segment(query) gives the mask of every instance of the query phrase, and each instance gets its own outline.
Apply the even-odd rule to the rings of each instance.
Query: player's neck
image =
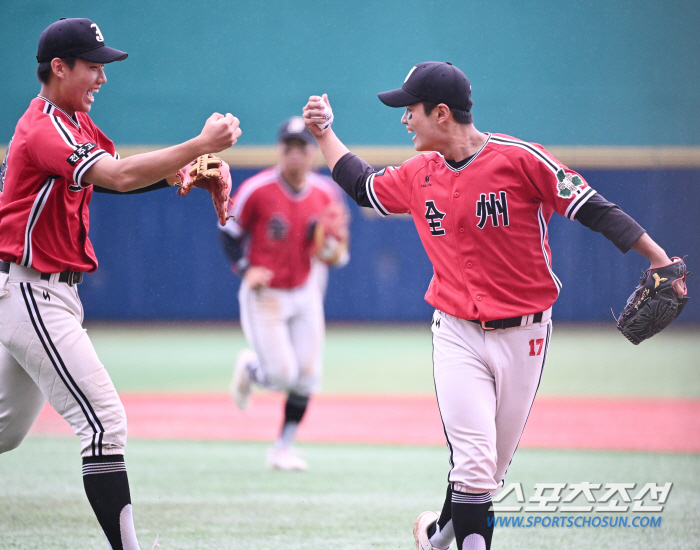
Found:
[[[68,101],[65,101],[58,87],[42,84],[40,95],[51,102],[57,107],[73,118],[75,119],[75,110]]]
[[[306,173],[287,172],[280,170],[280,173],[285,184],[295,193],[300,193],[304,188],[306,184]]]
[[[459,162],[477,153],[487,140],[488,136],[475,128],[473,124],[466,125],[460,124],[454,124],[450,130],[445,136],[444,142],[436,150],[439,152],[447,159]]]

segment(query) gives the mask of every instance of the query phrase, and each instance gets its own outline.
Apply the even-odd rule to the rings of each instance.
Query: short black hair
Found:
[[[460,124],[465,124],[465,125],[473,123],[473,118],[472,113],[468,110],[464,110],[449,108],[456,122]],[[432,101],[424,100],[422,102],[425,115],[429,116],[438,104]]]
[[[37,68],[37,77],[39,81],[43,84],[48,84],[51,73],[52,75],[51,61],[47,61],[39,64]],[[65,58],[61,58],[61,61],[65,63],[70,69],[74,68],[77,58],[75,57],[69,57]]]

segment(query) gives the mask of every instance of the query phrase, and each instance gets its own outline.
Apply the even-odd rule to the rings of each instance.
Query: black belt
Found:
[[[522,317],[517,317],[493,320],[485,322],[482,322],[478,320],[471,320],[469,321],[480,325],[485,329],[504,329],[522,326],[522,320],[530,316],[520,316]],[[533,315],[532,323],[536,323],[541,322],[543,315],[542,311]]]
[[[64,271],[59,274],[58,281],[62,283],[66,283],[70,286],[74,286],[83,282],[83,272],[68,271]],[[11,262],[0,261],[0,272],[9,274]],[[51,274],[49,273],[40,273],[40,279],[46,281],[50,280]]]

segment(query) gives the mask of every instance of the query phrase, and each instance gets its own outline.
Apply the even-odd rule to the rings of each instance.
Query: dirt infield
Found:
[[[700,452],[700,400],[543,398],[536,399],[520,447],[570,449],[626,450],[668,452]],[[229,396],[220,394],[123,394],[122,399],[127,412],[130,437],[211,440],[272,440],[277,434],[282,416],[283,400],[280,395],[255,394],[246,412],[237,411]],[[299,440],[313,442],[341,442],[432,445],[444,445],[444,435],[437,405],[433,396],[355,396],[321,395],[312,400],[307,416],[299,431]],[[42,412],[32,430],[33,434],[59,435],[72,433],[65,421],[47,405]]]

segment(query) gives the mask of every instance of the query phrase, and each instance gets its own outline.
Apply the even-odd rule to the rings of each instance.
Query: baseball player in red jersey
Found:
[[[82,325],[83,311],[76,287],[85,272],[96,271],[98,263],[89,238],[89,206],[93,191],[130,192],[168,187],[176,181],[175,173],[198,156],[230,147],[240,134],[237,118],[215,114],[207,120],[201,134],[187,143],[120,160],[112,143],[88,117],[96,93],[105,82],[104,64],[125,59],[126,53],[106,46],[99,26],[87,19],[63,19],[46,28],[39,39],[37,73],[42,89],[19,121],[4,160],[0,183],[3,193],[0,211],[0,432],[0,454],[19,446],[47,400],[71,426],[82,443],[83,478],[86,494],[111,548],[129,550],[139,549],[134,529],[124,455],[126,439],[126,420],[123,406]]]
[[[243,182],[235,194],[231,208],[233,216],[222,229],[221,238],[234,272],[242,275],[239,297],[241,324],[248,342],[253,349],[244,349],[238,355],[230,390],[236,404],[242,410],[247,407],[253,383],[270,391],[281,391],[287,394],[283,425],[278,439],[268,452],[267,468],[285,470],[306,470],[307,464],[292,448],[298,426],[304,415],[311,395],[318,390],[321,375],[324,337],[324,317],[323,302],[327,272],[326,264],[318,260],[318,247],[313,237],[320,218],[331,211],[339,212],[344,232],[347,224],[347,215],[337,186],[328,178],[311,171],[317,151],[314,138],[306,128],[302,117],[296,116],[283,123],[278,132],[278,166],[263,171]],[[344,240],[331,245],[339,248],[327,261],[333,265],[344,265],[349,259]]]
[[[563,165],[539,145],[500,134],[479,132],[473,125],[471,87],[464,73],[449,63],[426,62],[412,68],[401,88],[378,95],[387,106],[406,108],[401,120],[413,137],[416,151],[435,151],[417,156],[399,166],[377,171],[348,151],[331,129],[322,129],[318,123],[333,117],[326,97],[312,96],[303,111],[307,126],[316,138],[336,182],[360,205],[373,208],[380,215],[410,213],[435,271],[425,298],[436,309],[432,320],[434,375],[436,394],[450,454],[449,486],[441,513],[423,512],[413,524],[417,550],[447,549],[456,537],[458,550],[490,549],[493,531],[491,495],[499,490],[524,428],[542,373],[551,336],[551,311],[562,285],[553,272],[546,228],[554,211],[605,235],[624,253],[631,248],[648,258],[654,267],[670,264],[671,260],[634,220],[594,191],[580,175]],[[686,292],[681,280],[675,291]]]

